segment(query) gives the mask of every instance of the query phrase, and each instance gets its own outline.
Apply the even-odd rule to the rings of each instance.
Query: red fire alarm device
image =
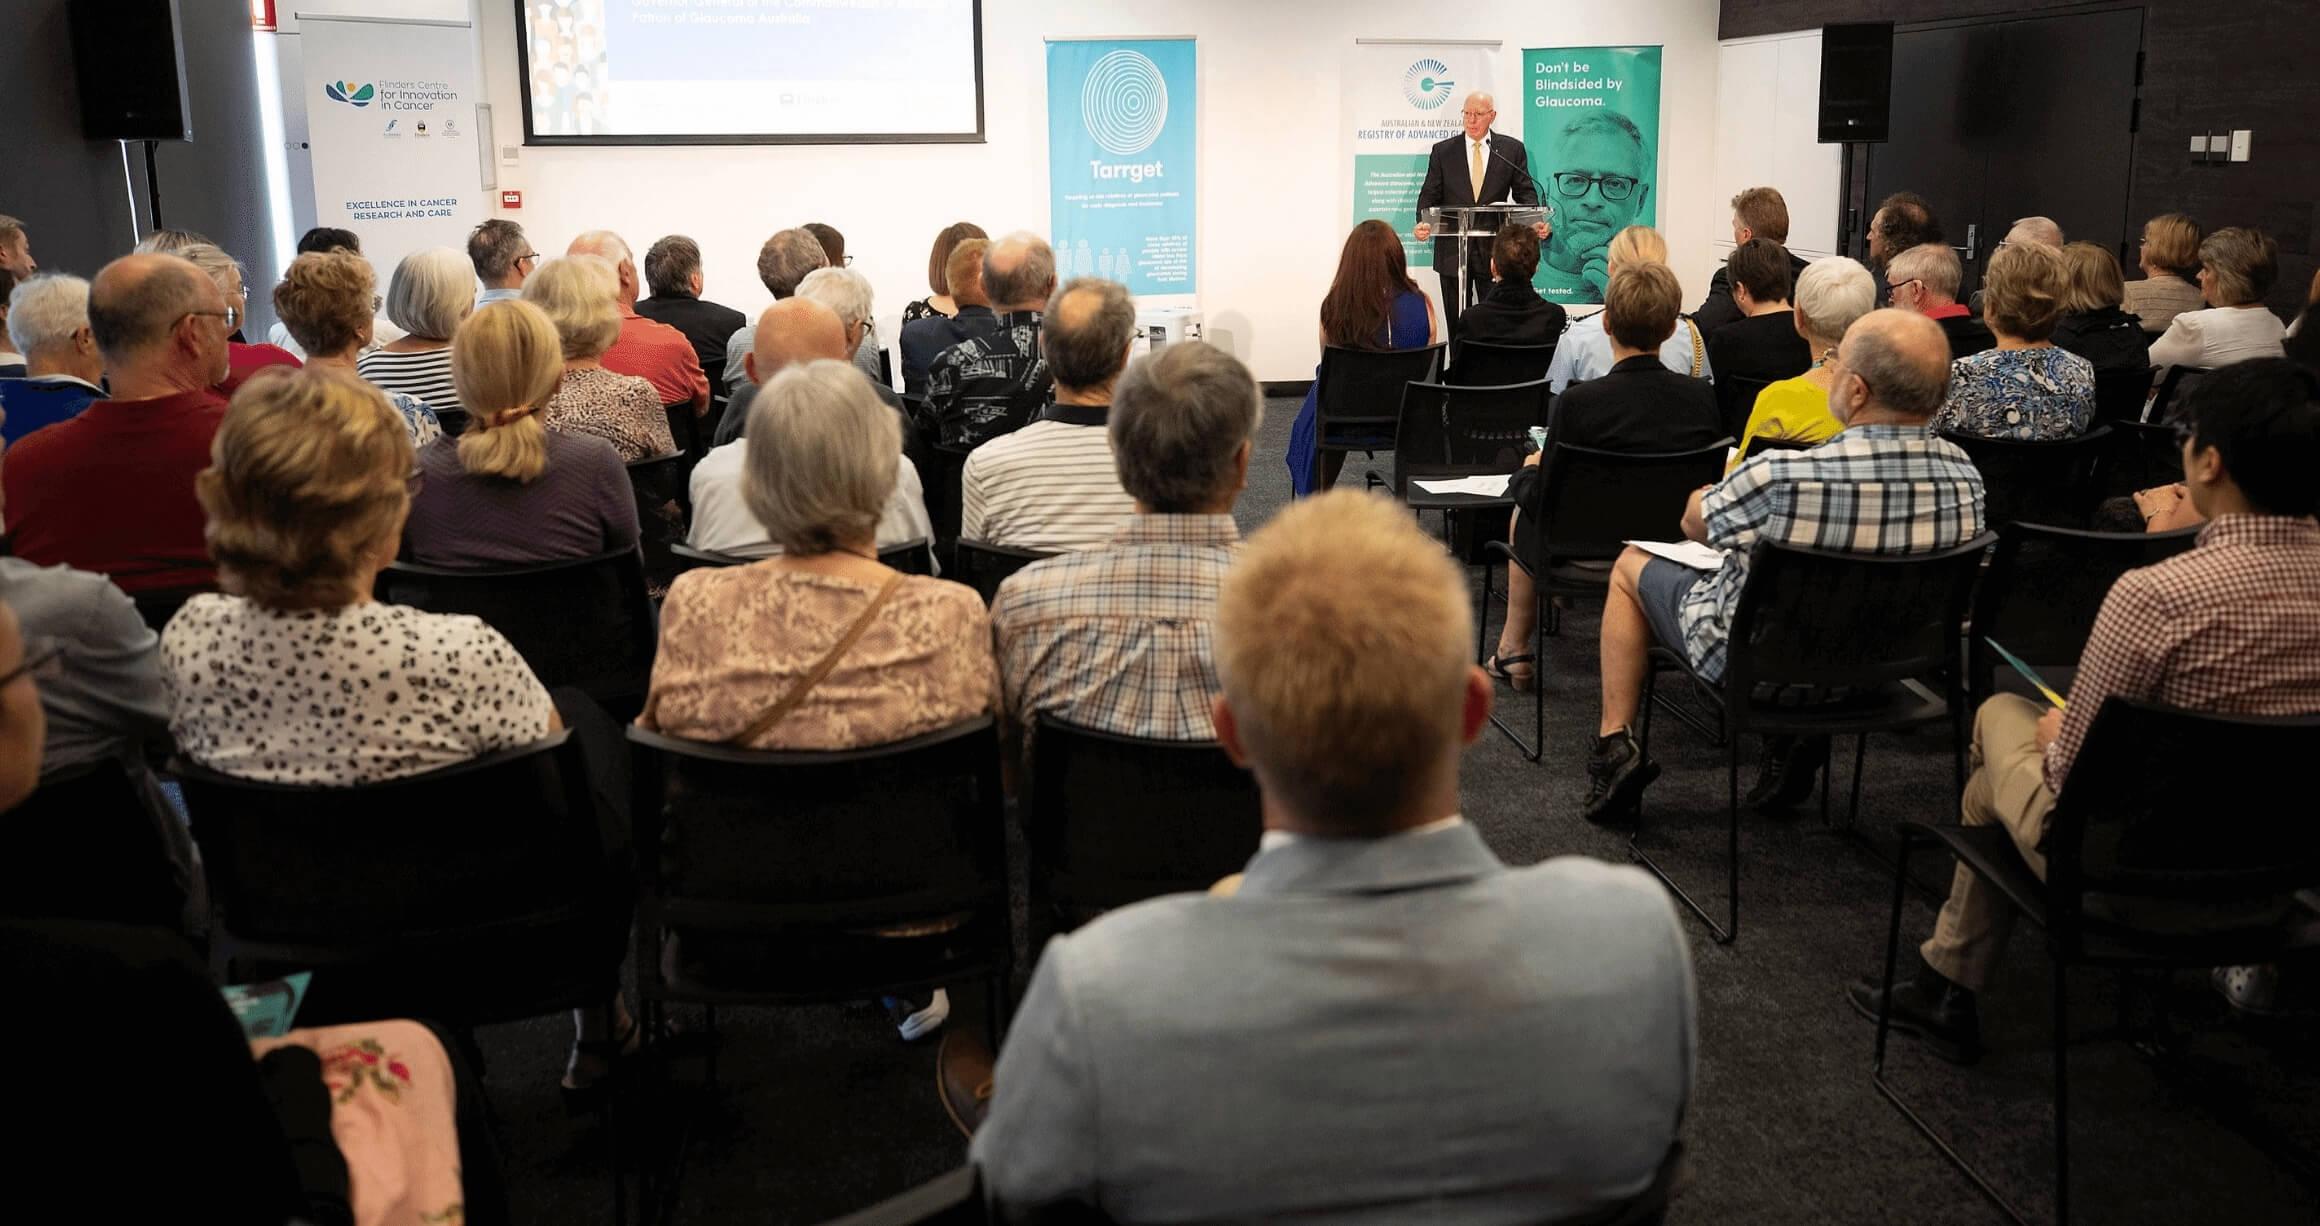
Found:
[[[505,190],[500,193],[500,202],[502,207],[506,209],[520,209],[522,205],[522,192],[518,190]]]

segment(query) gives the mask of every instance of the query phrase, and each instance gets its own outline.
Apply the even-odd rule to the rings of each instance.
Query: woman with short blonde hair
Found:
[[[2262,302],[2273,286],[2278,270],[2278,250],[2274,239],[2259,229],[2231,226],[2209,234],[2199,247],[2198,283],[2207,307],[2177,314],[2148,353],[2153,367],[2181,365],[2209,369],[2250,359],[2282,356],[2285,326]]]
[[[1574,319],[1558,342],[1547,375],[1552,391],[1558,395],[1571,384],[1597,378],[1609,372],[1614,360],[1604,311],[1599,311]],[[1618,232],[1606,247],[1605,284],[1623,268],[1646,263],[1666,265],[1669,252],[1664,238],[1650,226],[1631,225]],[[1711,371],[1704,336],[1689,315],[1679,315],[1677,326],[1658,351],[1662,362],[1670,371],[1696,378],[1709,378]]]
[[[2138,316],[2143,329],[2152,333],[2163,332],[2178,314],[2199,309],[2204,304],[2197,278],[2200,262],[2199,250],[2205,234],[2198,222],[2178,212],[2151,217],[2143,229],[2137,261],[2144,277],[2124,284],[2122,298],[2123,309]]]
[[[228,376],[216,386],[227,397],[258,371],[277,366],[294,369],[301,365],[298,357],[277,345],[243,342],[241,329],[247,323],[248,295],[244,270],[240,262],[222,249],[205,240],[184,244],[174,253],[193,264],[216,285],[235,317],[230,324]]]
[[[359,354],[371,345],[375,278],[367,259],[344,251],[309,252],[296,258],[273,293],[274,309],[292,338],[307,353],[307,364],[360,377]],[[444,433],[431,406],[398,390],[381,389],[405,422],[415,447],[425,446]]]
[[[2094,417],[2094,371],[2087,359],[2055,346],[2051,338],[2062,316],[2069,278],[2058,249],[2035,242],[2005,245],[1991,257],[1983,283],[1984,320],[1997,340],[1994,348],[1954,360],[1948,399],[1932,420],[1937,430],[1987,438],[2035,441],[2063,439],[2085,433]]]
[[[453,373],[462,401],[472,407],[470,425],[458,439],[440,441],[418,453],[418,470],[424,479],[403,537],[405,557],[423,564],[456,568],[524,565],[592,556],[634,546],[639,534],[636,504],[622,461],[610,442],[588,434],[547,430],[542,414],[564,378],[563,340],[542,310],[524,300],[503,300],[485,306],[461,327],[452,345]]]
[[[473,268],[465,253],[446,246],[414,251],[400,261],[390,279],[385,301],[388,320],[406,335],[360,357],[357,365],[363,377],[383,388],[408,394],[439,410],[460,407],[450,373],[449,347],[452,336],[474,307],[475,287]]]
[[[2136,316],[2121,309],[2126,287],[2116,255],[2100,244],[2080,241],[2066,244],[2061,251],[2067,277],[2063,301],[2064,315],[2051,337],[2057,346],[2088,359],[2098,376],[2111,371],[2144,371],[2148,365],[2148,338]]]
[[[560,337],[565,373],[560,386],[547,405],[545,419],[548,429],[594,435],[612,444],[624,462],[669,455],[677,450],[664,409],[651,383],[640,377],[617,374],[604,367],[600,356],[618,340],[621,322],[616,269],[599,256],[573,256],[550,260],[537,267],[524,284],[522,300],[543,312]]]

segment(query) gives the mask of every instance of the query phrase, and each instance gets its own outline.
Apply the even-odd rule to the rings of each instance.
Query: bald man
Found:
[[[1725,551],[1719,570],[1701,571],[1630,547],[1614,566],[1600,633],[1602,711],[1590,762],[1585,817],[1598,823],[1628,819],[1658,769],[1632,735],[1654,644],[1681,649],[1695,670],[1712,683],[1723,676],[1729,634],[1756,540],[1886,555],[1937,552],[1965,543],[1983,532],[1984,491],[1981,476],[1962,450],[1930,433],[1930,419],[1948,397],[1951,357],[1948,339],[1938,324],[1914,312],[1886,308],[1865,316],[1848,330],[1830,366],[1829,412],[1846,428],[1835,439],[1809,451],[1766,452],[1691,496],[1682,521],[1686,536]],[[1822,752],[1817,744],[1797,741],[1776,745],[1754,795],[1758,804],[1794,803],[1809,791]],[[1825,492],[1809,500],[1797,493],[1808,482]]]
[[[1433,207],[1465,207],[1513,199],[1517,204],[1535,206],[1540,202],[1537,185],[1529,171],[1526,151],[1520,141],[1490,130],[1497,116],[1492,95],[1477,91],[1463,99],[1461,133],[1432,145],[1426,175],[1418,197],[1415,236],[1422,243],[1433,235],[1424,212]],[[1491,284],[1491,242],[1487,234],[1482,240],[1464,243],[1468,288],[1464,300],[1458,297],[1459,240],[1441,238],[1433,243],[1433,265],[1442,283],[1446,337],[1455,342],[1460,314]],[[1492,214],[1478,229],[1495,233],[1500,217]],[[1537,228],[1542,241],[1550,234],[1543,224]]]
[[[210,587],[216,582],[204,538],[205,517],[194,496],[194,477],[209,464],[209,447],[227,406],[212,388],[228,374],[228,336],[240,322],[213,281],[190,263],[172,255],[136,254],[112,262],[90,284],[89,326],[103,360],[111,394],[70,419],[36,431],[8,449],[0,470],[14,555],[41,565],[65,565],[109,575],[127,593]]]
[[[687,406],[693,418],[707,414],[710,402],[710,386],[692,342],[678,329],[640,315],[635,308],[641,289],[640,276],[630,248],[616,233],[601,230],[584,233],[569,245],[567,256],[596,255],[615,266],[618,280],[617,300],[621,316],[620,336],[600,358],[604,367],[616,373],[644,378],[653,385],[664,407]],[[673,431],[681,442],[689,432]]]
[[[997,318],[991,331],[962,341],[936,355],[929,365],[924,424],[945,449],[965,451],[1023,427],[1046,406],[1054,384],[1040,346],[1042,313],[1057,284],[1055,256],[1046,240],[1019,230],[994,242],[985,253],[982,284]]]
[[[688,544],[699,550],[758,559],[779,551],[748,507],[741,491],[748,441],[741,436],[749,408],[760,388],[788,366],[820,360],[848,362],[847,330],[839,316],[822,304],[802,297],[787,297],[766,308],[755,325],[753,347],[743,358],[749,380],[734,394],[718,430],[718,444],[693,470],[690,485],[693,511]],[[877,532],[879,548],[933,535],[917,469],[903,457]],[[864,380],[877,390],[875,380]]]

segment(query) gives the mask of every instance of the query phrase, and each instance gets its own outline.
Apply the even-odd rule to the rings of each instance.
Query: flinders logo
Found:
[[[1446,77],[1449,68],[1441,62],[1430,58],[1415,62],[1406,71],[1403,82],[1405,96],[1412,106],[1421,110],[1435,110],[1450,98],[1455,82]]]
[[[376,98],[376,86],[370,83],[358,84],[344,81],[326,83],[325,93],[332,100],[361,108],[369,106]]]

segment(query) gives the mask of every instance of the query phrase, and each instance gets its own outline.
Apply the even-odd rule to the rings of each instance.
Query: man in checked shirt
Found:
[[[2006,826],[2029,867],[2044,876],[2042,843],[2055,802],[2097,711],[2114,694],[2189,709],[2241,715],[2305,715],[2320,711],[2320,480],[2320,378],[2285,359],[2263,359],[2227,366],[2196,387],[2178,423],[2189,496],[2208,521],[2190,552],[2121,576],[2100,609],[2067,699],[2067,714],[2010,694],[1992,697],[1978,712],[1973,753],[1976,766],[1961,803],[1964,824]],[[1981,1054],[1976,1000],[2002,951],[2014,911],[1995,890],[1961,865],[1914,977],[1893,986],[1893,1027],[1954,1062],[1969,1063]],[[1874,1021],[1881,1005],[1880,977],[1871,974],[1848,988],[1854,1010]]]

